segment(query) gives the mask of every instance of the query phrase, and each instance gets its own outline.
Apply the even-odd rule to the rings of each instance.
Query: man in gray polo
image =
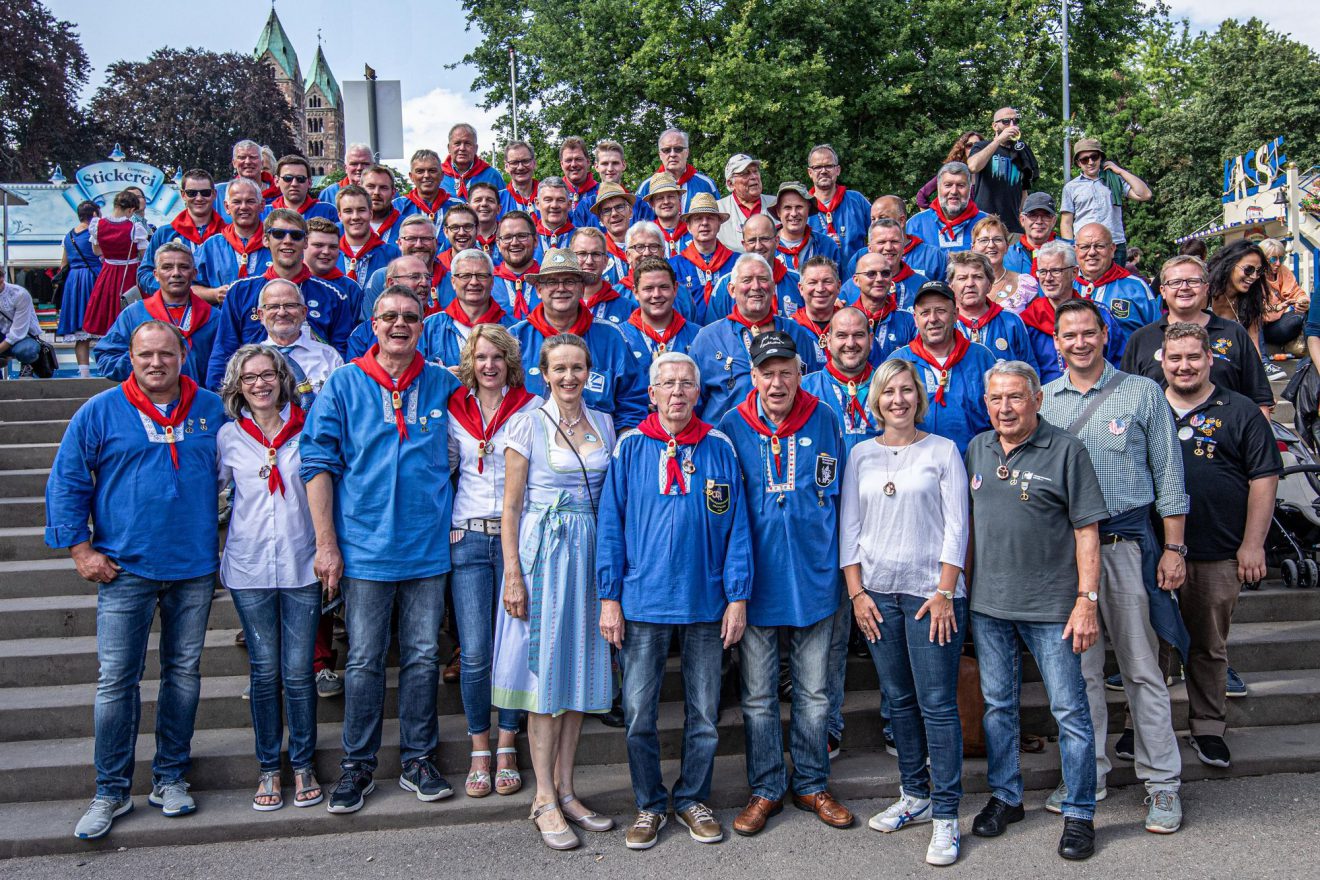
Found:
[[[1097,799],[1103,799],[1110,763],[1104,746],[1108,720],[1104,686],[1105,641],[1112,644],[1132,711],[1137,775],[1146,785],[1149,806],[1145,829],[1166,835],[1177,831],[1181,822],[1180,782],[1181,758],[1173,727],[1169,695],[1160,666],[1157,635],[1187,653],[1188,639],[1173,595],[1185,579],[1183,532],[1190,501],[1184,489],[1183,464],[1172,413],[1158,384],[1144,377],[1120,373],[1102,358],[1108,334],[1098,306],[1085,299],[1072,299],[1056,309],[1055,344],[1067,367],[1063,375],[1045,386],[1041,417],[1083,440],[1095,468],[1110,516],[1101,524],[1101,635],[1082,659],[1093,726],[1096,732]],[[1165,540],[1161,553],[1150,520],[1151,504],[1163,521]],[[1068,792],[1061,783],[1046,808],[1058,812]]]
[[[1025,643],[1039,668],[1059,731],[1060,761],[1069,793],[1061,809],[1066,820],[1057,852],[1066,859],[1083,860],[1094,854],[1095,742],[1079,657],[1093,644],[1098,634],[1099,534],[1096,524],[1109,514],[1087,451],[1077,438],[1039,418],[1042,391],[1034,368],[1022,361],[1000,361],[985,374],[985,402],[994,428],[971,439],[965,457],[969,475],[973,533],[972,623],[985,702],[984,720],[991,799],[973,821],[973,834],[994,838],[1026,816],[1022,804],[1023,781],[1019,761],[1021,662],[1019,639]]]

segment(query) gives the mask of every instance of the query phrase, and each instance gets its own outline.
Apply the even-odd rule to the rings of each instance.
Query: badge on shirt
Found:
[[[1194,431],[1190,426],[1184,426],[1179,429],[1177,435],[1180,440],[1185,441],[1192,438]]]
[[[1115,418],[1110,421],[1107,426],[1109,431],[1112,435],[1119,436],[1123,435],[1126,431],[1128,427],[1126,420],[1119,418]]]
[[[978,473],[974,474],[970,482],[970,486],[973,491],[978,490],[982,484],[982,476]]]
[[[1001,351],[1005,351],[1008,349],[1008,345],[1007,341],[1003,338],[998,338],[995,343],[996,347]]]
[[[1109,305],[1110,310],[1114,317],[1121,320],[1128,318],[1130,314],[1131,304],[1129,300],[1125,299],[1115,299]]]
[[[600,373],[592,371],[589,374],[586,384],[586,390],[598,393],[604,393],[606,386],[606,380],[604,375]]]
[[[821,453],[817,457],[815,467],[815,481],[818,487],[824,488],[833,484],[837,475],[837,458]]]
[[[717,483],[709,479],[706,482],[705,496],[707,509],[713,514],[722,515],[728,511],[730,504],[731,496],[729,484]]]

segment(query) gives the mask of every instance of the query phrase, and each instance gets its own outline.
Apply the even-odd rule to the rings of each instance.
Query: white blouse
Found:
[[[849,454],[842,485],[840,525],[840,567],[860,563],[864,589],[878,593],[899,593],[929,598],[939,584],[942,562],[964,568],[968,536],[968,485],[965,466],[954,442],[932,433],[896,453],[872,438],[856,446]],[[965,580],[960,573],[954,595],[966,597]],[[884,489],[887,483],[894,483],[895,493],[886,496]]]
[[[318,582],[313,567],[315,552],[315,535],[304,484],[300,478],[300,435],[291,438],[279,448],[276,460],[285,489],[284,493],[268,491],[268,477],[261,474],[268,461],[268,451],[234,422],[226,422],[217,436],[219,483],[222,489],[232,479],[235,483],[231,515],[220,570],[221,582],[230,589],[301,587]],[[288,419],[289,409],[287,404],[280,415]]]
[[[607,414],[583,407],[584,419],[572,430],[592,434],[601,446],[581,453],[582,463],[573,450],[561,445],[555,427],[559,418],[559,411],[553,400],[548,400],[539,408],[524,410],[510,420],[505,444],[529,460],[526,496],[527,503],[552,504],[562,491],[576,504],[598,504],[616,438],[612,418]],[[583,465],[586,470],[586,481],[583,474]]]
[[[451,520],[455,528],[471,519],[498,519],[502,516],[505,475],[505,450],[511,425],[524,413],[533,412],[545,403],[542,398],[534,396],[495,432],[491,440],[491,447],[482,460],[482,471],[478,473],[478,440],[451,415],[449,419],[449,438],[450,460],[457,463],[458,477]]]

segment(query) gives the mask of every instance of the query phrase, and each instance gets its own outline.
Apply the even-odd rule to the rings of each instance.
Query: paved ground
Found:
[[[81,877],[110,880],[252,877],[379,878],[554,878],[642,876],[709,880],[796,877],[861,878],[932,877],[923,860],[929,825],[885,837],[864,827],[864,819],[884,805],[878,800],[851,803],[863,822],[848,831],[834,831],[790,807],[754,840],[735,836],[718,846],[697,845],[671,821],[655,849],[637,854],[624,849],[621,832],[591,836],[578,851],[560,854],[544,849],[526,822],[471,825],[420,830],[363,833],[170,848],[147,848],[73,856],[55,856],[4,862],[0,871],[8,880]],[[950,875],[1011,880],[1056,876],[1083,878],[1147,877],[1232,878],[1311,876],[1320,857],[1320,774],[1264,777],[1191,783],[1183,789],[1187,816],[1183,831],[1171,837],[1152,836],[1141,828],[1144,792],[1138,788],[1112,789],[1098,819],[1100,852],[1086,864],[1068,864],[1054,854],[1062,820],[1041,810],[1045,792],[1028,793],[1028,818],[997,840],[983,841],[970,835],[970,821],[984,798],[978,795],[965,802],[963,858]],[[735,813],[720,811],[726,827]]]

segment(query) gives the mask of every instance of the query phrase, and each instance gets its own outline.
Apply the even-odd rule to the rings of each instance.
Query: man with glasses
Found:
[[[274,347],[286,358],[297,384],[298,404],[306,413],[331,372],[344,364],[343,358],[330,346],[313,338],[306,322],[307,309],[300,288],[288,279],[276,278],[265,283],[259,295],[258,313],[267,334],[264,344]]]
[[[392,287],[407,287],[423,306],[423,317],[438,312],[438,307],[430,312],[426,311],[431,289],[430,282],[432,270],[424,258],[419,256],[402,256],[392,261],[382,270],[385,274],[385,289]],[[372,323],[368,321],[358,325],[351,335],[347,348],[347,357],[351,359],[363,355],[375,341],[374,331]]]
[[[628,262],[627,272],[619,280],[619,286],[630,294],[635,290],[635,284],[632,269],[639,261],[648,257],[665,258],[667,251],[667,246],[662,229],[653,221],[637,221],[630,226],[625,237],[625,251]]]
[[[278,162],[275,171],[275,182],[281,194],[271,204],[267,210],[286,208],[295,210],[305,218],[319,217],[337,222],[338,217],[334,205],[310,198],[311,167],[306,159],[296,154],[283,156]]]
[[[264,203],[259,185],[246,178],[238,178],[228,183],[225,199],[229,214],[233,219],[220,230],[220,234],[210,236],[194,251],[197,273],[197,293],[214,305],[220,305],[234,281],[262,273],[271,261],[271,256],[265,245],[261,232]]]
[[[505,184],[499,172],[481,158],[475,128],[467,123],[458,123],[450,128],[447,142],[448,154],[441,166],[442,173],[441,184],[445,190],[460,200],[469,200],[472,185],[479,182],[487,183],[500,190]]]
[[[693,197],[699,193],[708,193],[718,198],[718,188],[713,179],[697,170],[690,162],[690,146],[688,133],[673,127],[664,131],[658,139],[659,166],[655,174],[667,173],[672,177],[681,197],[677,211],[685,211],[690,208]],[[654,179],[649,179],[636,190],[638,199],[651,205],[654,211],[655,205],[650,199],[655,183]]]
[[[535,177],[537,165],[535,154],[531,145],[524,141],[514,141],[506,146],[504,151],[505,163],[504,171],[508,176],[509,182],[499,195],[502,216],[512,210],[520,210],[535,215],[537,208],[537,198],[539,191],[539,184]]]
[[[260,319],[259,295],[266,282],[278,278],[286,279],[299,287],[308,310],[306,320],[315,336],[342,353],[346,351],[349,338],[357,321],[357,314],[348,298],[328,282],[314,276],[304,263],[307,241],[307,224],[303,217],[290,209],[274,209],[265,220],[265,242],[272,255],[271,265],[264,273],[235,282],[214,320],[218,320],[217,334],[206,372],[206,386],[215,389],[221,388],[228,359],[242,344],[262,342],[268,334]],[[347,187],[341,193],[341,204],[345,193],[362,192],[362,203],[366,201],[365,193],[358,187]]]
[[[363,185],[365,172],[375,164],[374,154],[369,145],[359,143],[349,144],[345,153],[345,176],[341,180],[326,186],[319,195],[319,200],[333,206],[339,189],[343,186],[350,185]]]
[[[418,527],[419,523],[449,523],[454,491],[446,469],[435,464],[448,461],[448,398],[460,385],[448,370],[426,362],[417,350],[422,327],[422,306],[408,287],[388,287],[376,301],[373,319],[376,341],[368,352],[330,375],[307,419],[301,439],[302,473],[318,543],[314,570],[329,595],[342,589],[350,652],[345,674],[342,774],[330,793],[328,811],[337,814],[357,812],[373,789],[381,738],[393,613],[397,609],[400,787],[428,803],[451,796],[453,789],[436,768],[439,744],[436,703],[439,674],[439,631],[444,612],[445,583],[451,567],[448,529]]]
[[[800,275],[788,266],[778,253],[779,242],[773,217],[769,213],[750,217],[742,227],[742,247],[744,252],[760,256],[771,266],[775,297],[771,311],[779,316],[790,317],[804,304],[800,292]],[[730,276],[725,276],[716,286],[711,298],[708,312],[711,316],[728,314],[735,302],[730,292]]]
[[[871,225],[868,230],[868,249],[875,250],[871,245],[876,222],[883,219],[895,222],[903,232],[900,255],[904,263],[928,280],[944,280],[947,257],[943,251],[917,236],[908,234],[906,205],[902,198],[892,195],[878,197],[871,203],[870,216]],[[857,251],[852,256],[848,265],[842,274],[849,278],[862,251]]]
[[[397,244],[402,215],[393,203],[397,195],[397,190],[393,172],[387,167],[378,165],[370,168],[363,173],[361,187],[368,192],[371,202],[371,227],[382,240],[391,244]]]
[[[453,259],[453,271],[451,275],[455,297],[439,312],[426,317],[419,349],[428,360],[451,367],[459,365],[462,350],[475,325],[485,323],[496,323],[509,328],[515,322],[491,296],[494,267],[488,255],[476,247],[457,252]]]
[[[551,249],[568,247],[575,228],[569,217],[569,195],[567,187],[563,179],[559,177],[548,177],[540,182],[536,202],[537,213],[534,217],[538,236],[537,254],[542,254]]]
[[[810,149],[807,167],[813,185],[810,194],[814,201],[816,210],[812,213],[810,221],[812,228],[819,234],[831,238],[839,248],[841,253],[840,268],[865,247],[871,207],[870,202],[858,191],[849,189],[838,182],[841,171],[838,154],[830,144],[822,144]]]
[[[194,168],[184,173],[180,190],[186,209],[177,215],[171,222],[158,228],[153,234],[136,274],[137,285],[145,299],[160,288],[155,277],[155,255],[162,245],[171,241],[180,241],[194,253],[205,241],[223,230],[225,222],[215,209],[216,193],[212,176],[205,170]]]
[[[1059,306],[1079,296],[1074,287],[1078,269],[1076,255],[1071,245],[1056,239],[1043,245],[1036,252],[1037,276],[1042,294],[1028,304],[1019,316],[1027,328],[1027,335],[1034,357],[1030,362],[1036,365],[1041,381],[1047,383],[1062,375],[1065,365],[1055,341],[1055,314]],[[1117,365],[1123,356],[1126,339],[1125,331],[1107,308],[1100,306],[1101,317],[1105,324],[1107,341],[1103,355],[1109,363]]]
[[[414,187],[409,193],[394,200],[394,206],[400,213],[401,219],[416,214],[422,214],[434,224],[439,224],[450,206],[459,203],[459,199],[440,185],[443,175],[440,158],[435,151],[428,149],[418,149],[410,159],[408,176]]]
[[[1024,231],[1019,219],[1025,197],[1039,175],[1039,166],[1029,146],[1022,140],[1021,117],[1017,110],[1005,106],[994,113],[992,119],[993,138],[979,141],[969,152],[967,164],[973,174],[977,175],[972,199],[982,210],[999,216],[1012,233],[1020,233]]]
[[[718,201],[719,209],[729,217],[720,228],[719,240],[733,251],[743,251],[744,226],[750,218],[768,213],[775,201],[772,197],[764,194],[760,160],[744,153],[732,155],[726,163],[724,177],[730,194]]]
[[[1094,222],[1081,227],[1077,233],[1075,248],[1080,271],[1073,285],[1080,295],[1106,307],[1121,324],[1127,337],[1140,328],[1157,320],[1161,316],[1158,301],[1145,281],[1129,272],[1115,260],[1115,247],[1111,233],[1106,226]]]
[[[697,364],[685,354],[664,350],[649,367],[649,396],[656,409],[636,430],[621,435],[601,494],[596,563],[601,635],[621,654],[623,676],[622,696],[631,779],[638,813],[624,843],[630,850],[650,849],[666,821],[671,797],[663,782],[657,726],[661,684],[672,637],[679,639],[684,695],[682,766],[671,796],[676,816],[696,842],[710,844],[721,842],[724,832],[707,804],[717,749],[722,652],[740,641],[746,625],[746,607],[752,591],[751,538],[738,459],[730,440],[694,415],[701,387]],[[667,278],[672,289],[672,269],[656,258],[642,278]],[[686,551],[678,561],[670,544],[658,537],[683,534]]]
[[[616,283],[627,274],[628,257],[626,247],[626,234],[632,223],[636,198],[621,185],[613,183],[603,183],[598,189],[598,197],[589,210],[597,219],[605,234],[606,250],[608,255],[607,264],[601,275],[612,283]]]
[[[535,219],[529,214],[521,210],[508,212],[499,222],[497,240],[499,259],[496,263],[492,295],[503,310],[517,321],[522,321],[539,302],[535,285],[531,278],[539,269],[539,262],[535,259],[536,239]]]
[[[911,342],[917,335],[916,325],[911,311],[899,307],[894,279],[893,257],[878,253],[864,253],[858,262],[851,284],[858,293],[851,303],[867,318],[869,328],[879,347],[878,361],[886,360],[896,351]],[[844,298],[848,299],[845,287]]]
[[[872,222],[868,234],[868,247],[854,256],[848,282],[844,284],[841,293],[845,302],[851,303],[857,300],[856,266],[860,263],[861,257],[869,253],[884,257],[883,265],[890,270],[894,296],[899,308],[910,310],[917,290],[930,278],[922,272],[915,269],[906,262],[904,252],[910,240],[903,230],[900,221],[886,217],[881,217]],[[946,265],[945,258],[941,255],[940,267],[942,275]]]
[[[1007,249],[1003,263],[1005,269],[1022,274],[1035,274],[1035,256],[1037,249],[1046,243],[1055,239],[1054,227],[1057,213],[1053,197],[1047,192],[1033,192],[1024,199],[1019,219],[1025,232]]]
[[[371,198],[365,189],[357,186],[348,186],[341,189],[336,200],[343,234],[340,243],[341,254],[338,266],[350,278],[365,285],[374,271],[400,255],[399,247],[384,241],[371,226],[372,217]]]
[[[1100,223],[1109,231],[1115,246],[1114,262],[1120,266],[1126,265],[1127,249],[1122,207],[1125,197],[1140,202],[1150,201],[1153,196],[1151,189],[1144,181],[1106,157],[1099,141],[1092,138],[1082,138],[1073,147],[1073,158],[1081,172],[1063,186],[1060,217],[1060,236],[1066,240],[1073,240],[1074,232],[1091,223]]]

